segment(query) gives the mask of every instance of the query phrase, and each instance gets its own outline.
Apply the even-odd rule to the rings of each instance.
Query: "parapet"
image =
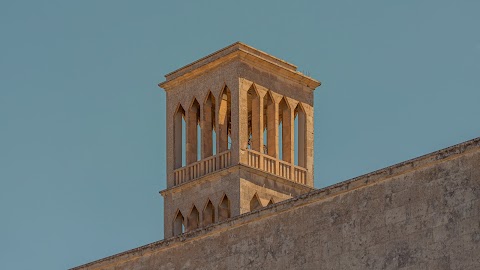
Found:
[[[132,269],[146,269],[150,266],[195,268],[188,263],[193,259],[208,269],[208,264],[226,266],[226,268],[245,268],[252,269],[267,265],[274,268],[281,265],[290,269],[305,269],[319,264],[332,268],[398,268],[408,266],[419,269],[429,266],[441,266],[443,261],[436,255],[449,257],[448,264],[474,269],[480,260],[478,252],[474,248],[478,243],[478,233],[480,198],[478,191],[480,186],[480,137],[474,139],[315,191],[199,229],[174,237],[146,245],[71,269]],[[262,254],[248,264],[248,256],[254,256],[252,252]],[[214,250],[218,249],[219,256],[205,256]],[[241,250],[234,256],[224,256],[236,250]],[[281,259],[275,257],[277,252],[284,252]],[[200,246],[204,247],[194,254],[189,254]],[[445,245],[445,240],[454,245]],[[230,250],[225,245],[236,247]],[[172,257],[173,252],[180,255]],[[423,255],[415,258],[417,253]]]

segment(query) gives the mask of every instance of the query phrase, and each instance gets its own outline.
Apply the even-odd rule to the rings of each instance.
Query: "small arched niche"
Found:
[[[268,203],[267,206],[274,204],[274,202],[273,198],[271,198]]]
[[[263,207],[263,206],[259,198],[257,193],[256,192],[250,202],[250,211],[254,211],[259,209]]]
[[[177,210],[173,223],[173,234],[174,236],[182,234],[184,231],[184,218],[182,214],[179,210]]]
[[[209,200],[208,200],[203,211],[203,226],[207,226],[214,223],[215,221],[215,211],[213,203]]]
[[[227,219],[231,217],[230,208],[230,202],[227,196],[228,195],[224,195],[221,200],[219,205],[218,212],[218,220],[221,221],[227,220]]]
[[[189,231],[197,229],[199,226],[199,212],[196,207],[195,205],[194,205],[188,217],[187,222],[187,231]]]

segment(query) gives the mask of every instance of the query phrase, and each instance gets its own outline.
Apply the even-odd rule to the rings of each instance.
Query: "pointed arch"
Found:
[[[263,115],[261,112],[261,100],[255,85],[253,82],[247,93],[247,107],[248,115],[247,119],[248,123],[248,139],[247,148],[257,151],[261,152],[261,147],[263,143],[262,134],[263,129],[261,125],[261,118]]]
[[[185,144],[183,131],[186,125],[185,120],[185,111],[180,103],[178,104],[175,112],[173,121],[174,123],[174,136],[173,140],[174,148],[174,168],[177,169],[185,165],[183,155],[183,145]]]
[[[250,211],[254,211],[259,209],[263,207],[263,206],[261,202],[257,193],[255,193],[250,202]]]
[[[281,150],[281,154],[279,158],[289,163],[293,162],[294,154],[293,148],[294,146],[294,117],[293,112],[288,101],[286,97],[283,97],[279,104],[279,123],[281,123],[281,129],[279,129],[279,138],[281,138],[281,143],[279,139],[279,149]]]
[[[296,155],[296,160],[295,164],[301,167],[306,168],[306,139],[307,141],[306,134],[307,136],[306,127],[306,115],[305,110],[301,102],[299,102],[296,107],[294,112],[295,118],[294,122],[296,135],[295,149]]]
[[[273,157],[277,158],[277,128],[276,123],[278,118],[277,118],[275,106],[276,106],[275,101],[270,91],[268,91],[263,99],[263,109],[264,131],[264,146],[264,150],[263,152]]]
[[[204,101],[203,108],[203,119],[202,124],[203,122],[202,131],[202,159],[214,155],[214,150],[213,133],[215,129],[215,108],[216,104],[215,102],[215,98],[211,92],[209,91]]]
[[[219,221],[223,221],[228,219],[231,217],[230,206],[230,202],[227,195],[225,194],[224,194],[219,204],[218,211],[218,219]]]
[[[273,199],[274,198],[271,198],[268,203],[267,206],[271,205],[275,203]]]
[[[203,226],[207,226],[214,223],[215,221],[215,211],[214,206],[210,199],[208,199],[206,204],[203,210]]]
[[[180,210],[177,209],[173,223],[173,234],[174,236],[182,234],[184,231],[184,218]]]
[[[230,149],[229,140],[230,133],[231,129],[231,93],[228,87],[225,85],[222,90],[218,99],[219,100],[218,121],[218,131],[216,135],[217,137],[217,145],[218,153],[224,152]]]
[[[189,231],[197,229],[199,226],[199,212],[195,205],[193,205],[187,220],[187,231]]]
[[[199,152],[198,135],[200,127],[200,105],[196,98],[194,98],[189,108],[187,120],[187,165],[195,162],[199,159],[199,155],[200,151]]]

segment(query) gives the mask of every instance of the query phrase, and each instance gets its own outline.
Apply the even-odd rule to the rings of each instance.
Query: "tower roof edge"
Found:
[[[169,73],[165,75],[166,80],[163,82],[158,84],[159,87],[166,89],[174,81],[188,74],[197,73],[201,70],[208,69],[208,66],[217,66],[213,63],[219,63],[228,61],[241,54],[258,59],[271,65],[278,67],[284,71],[302,77],[301,81],[309,81],[308,85],[314,88],[319,86],[321,83],[316,80],[297,71],[297,66],[255,48],[239,41],[236,42],[213,53],[199,59],[191,63]]]

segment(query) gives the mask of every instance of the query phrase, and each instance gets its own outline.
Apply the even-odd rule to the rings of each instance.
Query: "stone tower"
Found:
[[[165,238],[212,224],[313,190],[313,139],[313,91],[321,83],[297,71],[295,66],[242,43],[238,42],[166,75],[166,80],[158,85],[166,90],[167,101],[166,116],[167,130],[167,189],[160,192],[165,200],[164,219]]]

